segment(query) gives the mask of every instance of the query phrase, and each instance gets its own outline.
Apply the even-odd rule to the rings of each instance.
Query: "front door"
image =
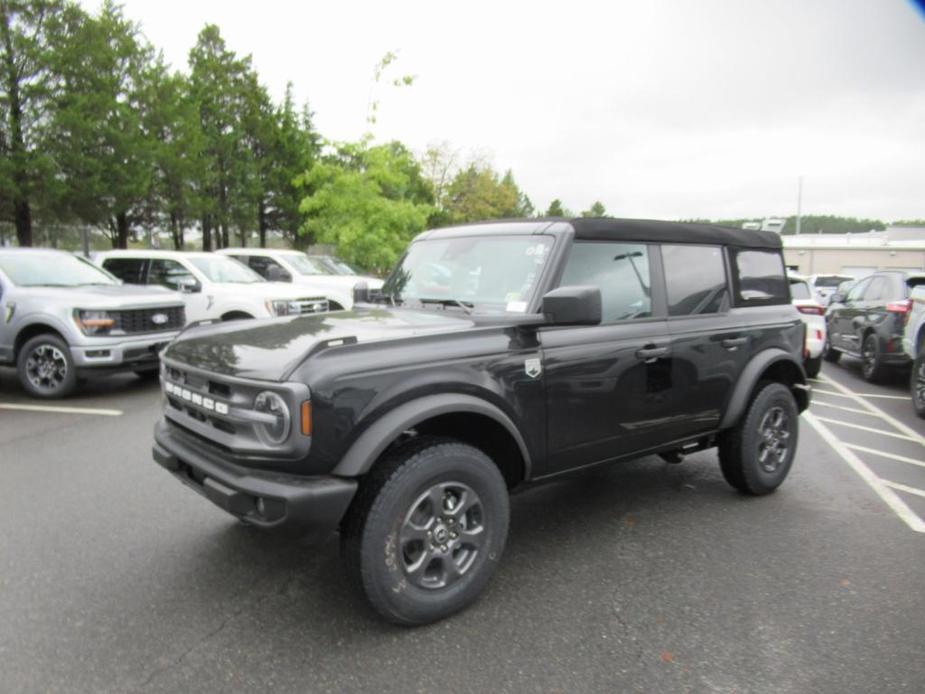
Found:
[[[602,297],[603,322],[596,326],[546,328],[538,331],[543,354],[547,404],[547,468],[536,472],[541,476],[612,459],[658,445],[661,437],[660,424],[668,407],[671,393],[669,336],[665,319],[654,310],[651,276],[652,246],[644,244],[580,241],[573,244],[560,286],[580,285],[600,287]]]

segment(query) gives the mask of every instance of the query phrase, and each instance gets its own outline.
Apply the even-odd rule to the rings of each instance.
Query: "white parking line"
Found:
[[[832,404],[814,400],[811,404],[814,406],[818,406],[830,408],[872,416],[878,416],[867,410],[863,409],[847,407]]]
[[[921,497],[925,498],[925,491],[899,483],[886,480],[882,480],[882,483],[891,488]]]
[[[825,390],[818,388],[813,388],[812,393],[815,394],[820,394],[838,397],[853,398],[860,396],[867,398],[878,398],[902,400],[908,401],[908,396],[899,396],[884,394],[876,394],[868,393],[858,394],[854,393],[848,394]],[[841,385],[831,380],[825,381],[820,381],[817,379],[818,382],[828,383],[834,385]]]
[[[0,403],[0,410],[12,410],[53,413],[76,414],[107,416],[120,416],[124,413],[120,410],[57,406],[34,405],[11,403]]]
[[[914,513],[905,503],[885,482],[881,480],[866,466],[854,452],[846,447],[831,431],[810,412],[806,411],[802,415],[806,420],[835,451],[909,527],[916,532],[925,533],[925,522]]]
[[[824,422],[879,434],[882,435],[905,440],[916,442],[914,437],[865,426],[859,425],[825,417],[817,417],[818,420]]]
[[[864,399],[870,395],[860,395],[830,378],[823,376],[829,384],[871,412],[875,413],[888,423],[911,439],[925,446],[925,438],[910,427],[906,425]],[[908,401],[909,396],[899,398]]]
[[[906,463],[917,466],[925,467],[925,461],[912,459],[908,457],[871,448],[854,444],[844,444],[849,448],[853,450],[869,453],[883,457],[900,462]]]

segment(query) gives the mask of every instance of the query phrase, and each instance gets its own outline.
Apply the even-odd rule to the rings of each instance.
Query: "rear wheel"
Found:
[[[20,351],[17,361],[17,371],[20,382],[24,389],[34,396],[48,399],[65,397],[75,389],[77,382],[76,368],[67,343],[56,334],[46,333],[32,338],[25,343]]]
[[[378,463],[363,482],[342,526],[341,550],[349,576],[375,610],[386,619],[400,625],[420,625],[442,619],[467,606],[477,598],[495,570],[503,550],[508,530],[509,508],[506,484],[496,465],[481,451],[465,444],[433,438],[423,438],[402,447]]]
[[[882,357],[879,347],[879,341],[875,333],[870,333],[865,337],[862,347],[862,375],[868,382],[875,383],[880,381],[884,377],[887,367],[883,364]]]
[[[728,483],[741,492],[752,495],[761,495],[773,492],[785,479],[792,465],[798,441],[798,421],[799,413],[793,395],[788,387],[779,383],[762,383],[754,396],[744,416],[736,426],[721,435],[719,449],[719,457],[722,474]]]
[[[919,352],[919,353],[913,364],[910,381],[911,395],[914,408],[919,417],[925,418],[925,348]]]
[[[825,361],[832,363],[838,362],[841,355],[840,351],[832,347],[831,343],[828,336],[825,341],[822,356]]]
[[[822,361],[822,357],[808,358],[804,361],[804,366],[807,377],[812,378],[816,378],[820,373]]]

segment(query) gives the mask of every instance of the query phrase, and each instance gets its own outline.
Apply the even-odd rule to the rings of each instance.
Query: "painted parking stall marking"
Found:
[[[55,406],[37,405],[14,403],[0,403],[0,410],[20,411],[50,413],[67,414],[76,414],[102,416],[109,416],[113,417],[122,415],[123,411],[115,409],[108,409],[62,406]]]
[[[925,468],[925,437],[868,401],[872,397],[904,399],[900,396],[857,393],[823,374],[817,381],[827,387],[814,389],[814,393],[836,399],[836,403],[823,400],[814,401],[803,417],[833,449],[909,528],[917,532],[925,533],[925,521],[903,500],[902,494],[925,499],[925,489],[878,475],[874,470],[878,461],[890,461],[918,468]],[[871,434],[869,446],[843,441],[836,432],[847,429]],[[922,455],[916,457],[885,450],[892,442],[894,446],[901,442]],[[859,424],[842,418],[861,415],[865,424]]]

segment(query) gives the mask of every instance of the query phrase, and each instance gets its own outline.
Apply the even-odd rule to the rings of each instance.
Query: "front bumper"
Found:
[[[323,537],[337,527],[355,494],[358,484],[356,480],[327,476],[304,477],[248,468],[230,463],[195,440],[171,429],[162,418],[155,427],[154,460],[182,482],[232,515],[249,524],[265,528],[283,528],[314,537]]]
[[[72,345],[70,349],[73,360],[78,368],[127,369],[153,367],[157,365],[159,354],[179,333],[178,331],[151,334],[138,338],[119,337],[115,338],[87,338],[77,345]]]

